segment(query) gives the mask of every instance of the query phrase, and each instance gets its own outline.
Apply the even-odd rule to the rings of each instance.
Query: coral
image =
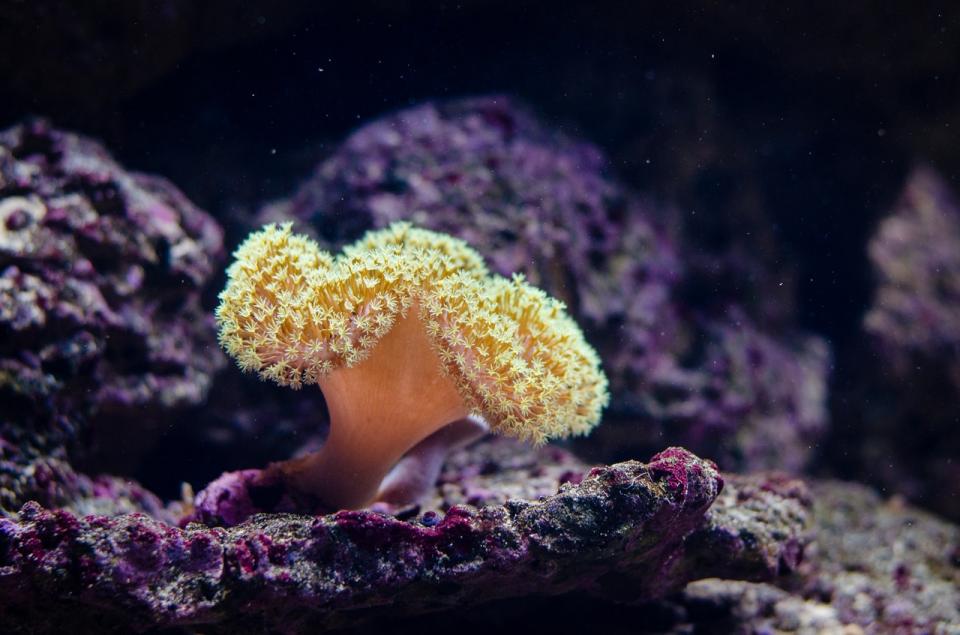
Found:
[[[471,413],[480,415],[493,431],[536,441],[590,431],[607,401],[606,384],[597,356],[559,303],[516,276],[511,280],[488,274],[479,256],[463,242],[401,223],[370,234],[334,259],[309,239],[291,234],[290,226],[270,226],[252,236],[237,250],[217,312],[221,342],[243,370],[254,370],[284,386],[320,385],[333,421],[330,433],[321,451],[284,464],[283,470],[302,490],[312,492],[334,506],[359,506],[371,500],[385,475],[407,451],[437,430]]]
[[[215,348],[213,325],[200,304],[200,289],[213,272],[221,249],[221,231],[214,221],[161,178],[124,171],[96,142],[51,128],[45,121],[33,121],[0,133],[0,403],[4,403],[0,416],[0,488],[4,510],[14,510],[36,493],[26,473],[69,474],[71,470],[47,470],[48,460],[65,461],[67,448],[100,467],[124,469],[151,437],[150,430],[181,408],[198,404],[205,398],[214,371],[224,363]],[[70,477],[64,491],[77,490]]]
[[[825,341],[791,329],[779,286],[769,293],[766,270],[746,254],[717,256],[680,242],[678,216],[625,189],[613,176],[611,165],[597,148],[544,125],[512,99],[498,96],[428,103],[388,115],[357,130],[340,145],[290,199],[267,206],[260,212],[263,220],[296,220],[312,230],[321,242],[337,248],[365,231],[403,218],[482,246],[492,270],[503,275],[519,270],[547,292],[564,301],[600,355],[610,379],[611,401],[607,424],[579,446],[605,461],[650,453],[672,442],[716,458],[725,469],[800,469],[827,427],[826,387],[831,354]],[[743,310],[759,303],[762,307],[750,314]],[[775,328],[767,328],[776,313]]]
[[[489,428],[481,418],[469,416],[451,423],[430,435],[403,456],[382,481],[378,495],[378,501],[394,505],[402,505],[409,501],[420,500],[432,491],[447,458],[452,452],[481,438],[489,432]]]
[[[426,510],[431,513],[458,505],[481,507],[505,505],[509,500],[535,500],[554,494],[562,484],[578,484],[590,467],[570,453],[556,445],[530,446],[506,437],[489,436],[479,443],[450,453],[442,468],[439,479],[433,481],[430,495],[411,505],[374,503],[373,509],[404,517]],[[322,507],[299,493],[287,487],[277,475],[267,470],[243,470],[223,474],[198,494],[193,512],[183,522],[195,521],[214,526],[234,526],[258,513],[288,513],[296,510],[322,512]]]
[[[670,449],[644,465],[635,461],[589,470],[578,485],[569,483],[539,501],[514,500],[481,508],[455,505],[443,512],[429,511],[406,520],[369,511],[346,511],[321,518],[278,514],[256,516],[236,527],[214,530],[195,523],[179,530],[138,515],[78,518],[66,512],[48,512],[31,503],[14,519],[0,521],[0,585],[9,605],[0,622],[8,629],[27,618],[41,631],[69,619],[76,626],[98,619],[101,630],[108,625],[140,629],[201,624],[205,632],[307,632],[362,622],[378,616],[398,616],[463,607],[500,598],[577,591],[615,599],[662,597],[686,583],[692,561],[716,571],[734,571],[762,581],[776,575],[787,560],[774,562],[762,554],[776,550],[764,539],[753,540],[742,526],[728,529],[744,539],[731,551],[716,541],[691,541],[723,484],[713,465],[679,449]],[[803,532],[796,519],[769,517],[770,536],[793,537]]]

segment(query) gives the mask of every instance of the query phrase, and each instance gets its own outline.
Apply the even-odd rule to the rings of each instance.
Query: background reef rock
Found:
[[[201,302],[201,291],[223,258],[219,225],[164,179],[125,171],[94,141],[54,129],[39,119],[0,133],[0,403],[0,504],[9,512],[31,498],[51,506],[68,505],[73,497],[89,497],[96,488],[63,462],[71,450],[75,461],[87,462],[98,469],[129,468],[156,427],[206,398],[214,372],[223,365],[211,319]]]
[[[919,365],[937,365],[960,395],[960,208],[955,194],[941,176],[930,168],[918,168],[909,178],[898,202],[879,226],[869,245],[869,254],[878,280],[873,305],[865,318],[865,329],[878,340],[883,353],[892,365],[891,374],[900,376],[909,375]]]
[[[852,358],[860,370],[839,384],[836,397],[843,441],[832,448],[845,477],[856,477],[902,494],[955,520],[960,518],[960,499],[953,484],[960,482],[960,360],[960,208],[956,194],[942,175],[926,165],[911,173],[897,201],[878,225],[869,243],[869,256],[876,282],[873,300],[863,319],[864,342]]]

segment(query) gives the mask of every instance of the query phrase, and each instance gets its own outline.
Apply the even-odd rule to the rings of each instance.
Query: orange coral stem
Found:
[[[409,310],[377,344],[367,359],[353,367],[337,369],[318,381],[327,403],[331,422],[330,434],[324,446],[317,452],[279,465],[295,487],[316,496],[329,505],[339,508],[358,508],[374,498],[383,479],[404,454],[419,442],[444,426],[467,415],[467,409],[455,385],[442,369],[439,359],[425,333],[416,303]]]

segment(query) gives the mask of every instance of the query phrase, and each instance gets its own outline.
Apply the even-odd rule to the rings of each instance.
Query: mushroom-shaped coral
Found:
[[[290,484],[335,507],[358,507],[374,499],[385,475],[414,446],[442,428],[469,415],[481,416],[493,431],[536,442],[586,432],[597,424],[608,399],[607,382],[596,355],[561,303],[526,283],[520,275],[509,279],[490,274],[479,255],[463,241],[401,223],[368,234],[334,258],[308,238],[293,234],[289,225],[271,225],[251,235],[237,250],[217,312],[221,343],[243,369],[294,388],[315,383],[321,387],[330,412],[331,428],[326,442],[318,452],[278,464]]]

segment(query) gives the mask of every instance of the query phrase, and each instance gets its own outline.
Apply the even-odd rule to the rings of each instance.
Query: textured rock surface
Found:
[[[716,258],[697,252],[689,259],[667,228],[676,226],[675,216],[630,192],[613,177],[612,167],[598,148],[546,126],[507,97],[484,97],[420,105],[376,120],[351,134],[290,199],[265,207],[260,220],[297,219],[330,248],[338,248],[366,230],[403,219],[460,237],[477,246],[499,274],[522,271],[533,282],[564,301],[602,357],[614,396],[610,412],[628,422],[619,433],[609,422],[603,427],[616,438],[607,445],[598,435],[594,457],[605,462],[625,456],[645,456],[671,443],[707,453],[725,469],[799,469],[807,460],[810,447],[827,429],[826,390],[830,351],[822,339],[789,333],[766,333],[757,324],[767,323],[770,311],[758,309],[754,319],[736,305],[758,305],[757,297],[780,295],[757,291],[758,263],[724,254]],[[680,261],[696,260],[696,271],[686,272]],[[717,289],[738,289],[732,297]],[[687,287],[707,288],[705,295]]]
[[[669,631],[683,634],[693,628],[710,632],[741,633],[823,633],[853,635],[865,633],[960,633],[960,528],[892,499],[885,501],[871,489],[855,484],[825,481],[811,487],[814,502],[811,527],[814,537],[798,575],[786,581],[782,588],[762,583],[715,579],[692,582],[676,599],[680,609],[674,613],[683,617]]]
[[[890,632],[960,632],[960,528],[910,506],[895,498],[886,501],[872,490],[862,485],[826,482],[814,486],[814,525],[817,537],[804,575],[806,593],[830,603],[843,621]]]
[[[701,323],[691,329],[692,344],[664,358],[649,379],[648,389],[622,400],[633,408],[633,420],[626,424],[601,426],[583,446],[609,446],[603,455],[632,454],[670,438],[707,454],[728,470],[778,469],[798,474],[809,460],[811,447],[825,434],[828,420],[827,402],[831,357],[829,347],[819,336],[775,337],[764,332],[740,310],[731,310],[722,318]]]
[[[810,600],[770,584],[711,578],[692,582],[683,591],[678,602],[683,608],[678,612],[684,617],[670,631],[676,633],[684,633],[694,629],[702,629],[706,631],[742,635],[765,633],[795,633],[833,635],[857,635],[863,631],[845,624],[831,605],[815,600]]]
[[[729,633],[739,635],[778,633],[849,635],[900,633],[954,633],[960,631],[958,590],[960,529],[894,499],[886,501],[875,492],[860,485],[822,480],[799,498],[781,498],[774,506],[789,514],[806,506],[799,500],[815,500],[812,509],[806,507],[812,541],[806,549],[803,562],[796,572],[768,582],[709,578],[696,580],[669,598],[653,602],[617,603],[613,593],[601,601],[570,593],[560,601],[530,597],[515,601],[500,601],[457,616],[464,620],[463,633],[486,633],[505,624],[527,623],[533,615],[547,629],[578,628],[588,625],[612,633]],[[752,497],[759,492],[786,492],[796,487],[796,482],[773,477],[727,478],[725,487],[709,514],[742,514],[744,509],[764,507]],[[441,613],[397,622],[382,620],[376,625],[403,633],[420,633],[440,629],[450,624],[451,614]],[[750,531],[740,534],[751,541]]]
[[[65,460],[67,447],[80,448],[85,459],[111,458],[105,467],[127,467],[150,436],[149,431],[179,408],[199,404],[205,397],[214,371],[222,365],[210,318],[200,305],[200,288],[215,271],[222,249],[220,227],[164,179],[125,171],[96,143],[36,121],[0,133],[0,404],[0,507],[12,512],[31,497],[53,506],[68,504],[63,495],[47,496],[53,485],[36,483],[27,474],[46,469],[30,463],[37,459]],[[59,493],[91,489],[68,476]],[[73,472],[67,469],[46,470],[53,479]]]
[[[579,484],[569,483],[549,497],[484,506],[456,505],[444,511],[416,512],[406,520],[372,511],[347,512],[317,517],[280,514],[260,515],[232,528],[210,528],[197,524],[178,529],[141,515],[79,518],[65,511],[48,512],[31,503],[16,518],[0,522],[0,588],[9,600],[5,629],[27,620],[38,628],[65,623],[81,624],[97,615],[117,628],[204,624],[204,632],[294,632],[353,623],[385,615],[414,614],[509,597],[577,591],[625,600],[658,598],[680,587],[700,567],[738,577],[766,579],[796,564],[794,541],[802,541],[805,493],[767,487],[763,490],[780,501],[767,509],[790,508],[796,515],[745,511],[706,511],[720,492],[722,480],[713,465],[677,448],[656,455],[647,465],[631,462],[589,470]],[[513,466],[522,474],[524,461],[516,451]],[[556,456],[565,471],[573,459]]]

